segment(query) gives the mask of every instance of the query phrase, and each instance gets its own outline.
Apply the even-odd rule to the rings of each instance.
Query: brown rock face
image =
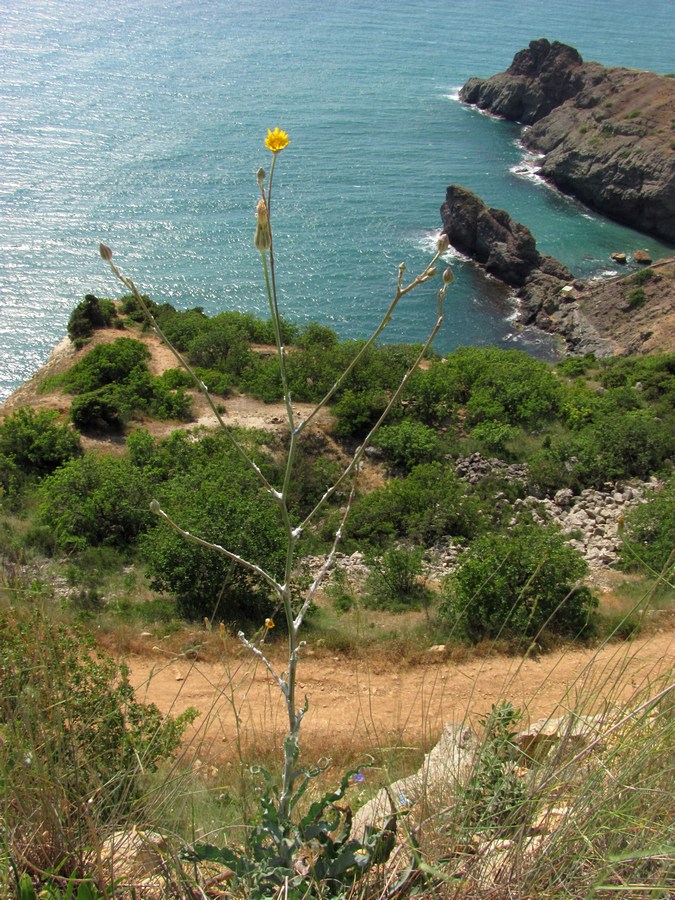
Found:
[[[550,257],[544,256],[537,251],[534,237],[527,227],[515,221],[503,210],[488,207],[477,195],[459,185],[452,185],[447,188],[445,203],[441,206],[443,229],[452,245],[481,264],[488,273],[514,287],[522,287],[535,271],[546,269],[546,273],[562,281],[571,280],[572,275],[562,264]]]
[[[675,119],[675,78],[621,68],[608,68],[594,62],[585,62],[574,48],[541,38],[518,53],[507,71],[487,79],[470,78],[460,93],[461,100],[496,114],[532,126],[522,136],[526,147],[544,154],[540,173],[564,192],[572,194],[589,206],[621,222],[675,242],[675,155],[671,122]]]
[[[471,78],[461,90],[459,99],[502,116],[529,125],[537,121],[568,99],[575,96],[582,87],[581,68],[584,60],[574,48],[558,42],[550,43],[546,38],[531,42],[528,48],[517,53],[509,69],[504,73],[489,79]]]

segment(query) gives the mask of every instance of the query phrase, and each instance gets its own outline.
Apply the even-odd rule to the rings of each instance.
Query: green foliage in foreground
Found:
[[[50,623],[41,613],[0,612],[0,789],[3,799],[3,829],[14,861],[34,871],[56,871],[66,877],[81,868],[90,832],[126,815],[140,796],[141,774],[154,771],[178,746],[185,728],[195,715],[192,710],[177,719],[163,717],[155,705],[137,702],[125,668],[103,654],[85,633]]]
[[[523,714],[508,701],[502,701],[498,704],[493,704],[491,713],[479,719],[483,730],[483,741],[469,778],[459,793],[458,804],[464,812],[462,824],[467,840],[477,833],[493,838],[507,837],[521,830],[534,811],[534,803],[527,797],[528,791],[526,783],[516,770],[516,765],[524,760],[517,742],[518,727]]]
[[[475,642],[484,638],[535,638],[543,628],[571,637],[587,636],[593,628],[592,613],[598,602],[587,588],[576,585],[589,569],[580,553],[565,542],[561,534],[553,529],[521,524],[509,532],[488,534],[474,541],[462,560],[458,570],[446,580],[441,616],[452,626]]]
[[[326,793],[312,803],[306,813],[293,822],[281,819],[278,811],[279,794],[271,775],[261,767],[265,788],[260,801],[261,811],[260,820],[249,834],[246,851],[230,847],[219,848],[206,844],[198,844],[184,856],[191,861],[214,861],[227,865],[235,874],[235,882],[245,897],[260,900],[276,896],[280,891],[291,900],[333,897],[346,898],[352,896],[357,882],[375,865],[385,863],[394,849],[396,836],[396,814],[392,815],[381,828],[367,826],[361,839],[351,835],[352,815],[350,807],[337,804],[344,798],[353,779],[364,779],[359,769],[346,772],[337,788]],[[306,792],[312,779],[321,774],[320,766],[299,773],[300,783],[294,795],[292,805],[296,806]]]

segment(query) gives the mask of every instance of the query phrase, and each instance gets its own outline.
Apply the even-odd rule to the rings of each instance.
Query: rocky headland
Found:
[[[520,324],[534,326],[564,339],[567,351],[576,355],[592,352],[599,356],[630,353],[667,351],[675,345],[675,265],[673,260],[663,260],[641,270],[651,274],[639,276],[639,284],[635,283],[636,272],[603,281],[585,281],[577,279],[558,259],[539,253],[533,233],[524,225],[512,219],[506,211],[489,207],[474,193],[458,185],[447,187],[445,202],[441,206],[442,229],[455,248],[475,261],[491,276],[513,288],[519,302]]]
[[[675,236],[675,78],[648,72],[585,62],[573,47],[543,39],[532,41],[528,48],[517,53],[509,69],[486,79],[470,78],[460,92],[461,101],[529,127],[523,131],[522,142],[529,150],[542,154],[540,174],[562,191],[574,195],[585,204],[622,223],[672,242]]]

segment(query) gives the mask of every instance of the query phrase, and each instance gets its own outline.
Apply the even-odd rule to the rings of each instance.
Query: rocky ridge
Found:
[[[675,79],[667,76],[584,61],[573,47],[543,38],[530,42],[529,47],[517,53],[509,69],[486,79],[470,78],[460,91],[461,101],[530,127],[523,131],[523,144],[532,151],[543,154],[539,173],[562,191],[572,194],[589,206],[625,224],[670,241],[675,241],[675,146],[673,130],[675,119]]]

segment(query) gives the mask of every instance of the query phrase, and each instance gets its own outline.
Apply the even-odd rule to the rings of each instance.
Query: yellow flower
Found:
[[[274,132],[268,129],[267,137],[265,139],[265,146],[272,152],[276,154],[285,148],[290,142],[287,133],[275,126]]]
[[[272,629],[276,626],[275,625],[274,621],[270,618],[266,618],[265,622],[265,626],[268,630]]]

